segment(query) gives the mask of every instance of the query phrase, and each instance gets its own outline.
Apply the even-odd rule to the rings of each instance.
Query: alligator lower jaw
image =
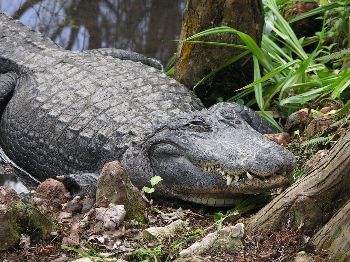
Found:
[[[240,201],[249,195],[258,195],[267,192],[272,189],[283,187],[289,184],[289,180],[286,176],[277,175],[263,180],[254,179],[252,180],[241,181],[239,184],[233,184],[224,188],[219,189],[217,188],[211,190],[207,189],[203,190],[204,189],[193,189],[190,191],[184,190],[178,197],[183,200],[191,202],[208,206],[222,207],[226,207],[233,206]]]
[[[181,197],[182,200],[188,201],[194,203],[208,206],[219,207],[226,207],[233,206],[240,201],[238,200],[240,199],[232,198],[222,198],[206,197],[198,195],[199,196],[193,196]]]
[[[205,172],[213,172],[219,174],[224,178],[222,179],[226,179],[227,186],[230,186],[232,183],[237,185],[238,184],[247,180],[259,180],[267,182],[269,181],[271,177],[282,176],[282,177],[286,177],[286,172],[285,172],[281,174],[255,174],[251,172],[247,171],[233,171],[224,169],[221,165],[217,164],[207,164],[195,163],[194,165],[199,168]]]

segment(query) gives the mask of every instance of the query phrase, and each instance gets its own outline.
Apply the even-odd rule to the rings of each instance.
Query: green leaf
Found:
[[[260,110],[263,110],[264,104],[262,93],[262,87],[261,83],[257,83],[254,87],[255,97]],[[254,74],[254,81],[255,81],[261,78],[260,69],[259,63],[257,58],[255,57],[257,56],[253,56]]]
[[[222,65],[216,69],[214,70],[204,77],[199,81],[197,82],[193,88],[193,90],[208,79],[213,76],[220,71],[232,64],[238,61],[250,53],[250,52],[251,51],[247,50],[238,55],[233,57],[227,61]]]
[[[153,187],[159,183],[159,182],[163,180],[160,176],[153,176],[150,181],[150,182],[152,186]]]
[[[323,5],[309,11],[301,14],[289,20],[289,23],[293,23],[297,21],[323,13],[329,10],[333,10],[335,8],[344,6],[345,5],[339,2],[335,2],[327,5]]]
[[[333,99],[338,98],[339,98],[341,94],[344,90],[350,86],[350,73],[349,71],[345,71],[340,79],[334,83],[334,89],[331,96]]]
[[[277,75],[282,71],[289,68],[294,65],[300,62],[300,60],[295,60],[283,65],[279,66],[273,70],[266,74],[261,78],[257,80],[252,83],[245,86],[238,90],[241,90],[249,88],[254,86],[260,83],[262,83],[266,81],[271,79]]]
[[[144,191],[146,193],[150,194],[154,192],[156,190],[154,188],[144,187],[143,186],[142,191]]]
[[[281,132],[283,132],[283,128],[275,121],[273,117],[269,112],[265,111],[261,111],[257,113],[268,121]]]
[[[224,214],[220,212],[216,212],[218,213],[214,213],[214,221],[216,221],[216,222],[221,220],[223,218]]]
[[[314,89],[301,94],[289,97],[286,98],[280,101],[280,105],[282,106],[288,104],[304,104],[309,101],[318,97],[319,95],[324,93],[330,89],[330,87],[329,86],[325,86],[325,87]]]

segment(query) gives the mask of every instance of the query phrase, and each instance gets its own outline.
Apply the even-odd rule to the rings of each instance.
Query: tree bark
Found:
[[[337,261],[350,261],[350,200],[331,220],[314,235],[311,241],[314,245],[320,249],[325,249],[329,251]]]
[[[328,155],[307,175],[286,190],[256,214],[251,220],[248,226],[248,230],[253,231],[275,230],[280,228],[289,224],[297,227],[303,225],[306,233],[310,232],[325,224],[336,211],[345,204],[350,197],[350,178],[349,174],[350,170],[350,131],[346,135],[341,138],[330,151]],[[343,212],[349,212],[345,208]]]
[[[219,26],[229,26],[248,34],[259,44],[261,40],[263,25],[264,21],[262,4],[261,0],[187,0],[177,56],[177,60],[175,68],[175,79],[187,86],[191,88],[200,80],[209,73],[218,68],[235,55],[242,53],[242,49],[227,47],[218,47],[194,43],[182,43],[183,40],[197,33],[207,29]],[[217,98],[221,97],[224,101],[234,95],[234,91],[252,81],[253,69],[251,58],[248,62],[240,61],[217,74],[207,82],[196,89],[197,94],[207,106],[217,102]],[[223,42],[237,44],[242,44],[238,37],[232,34],[221,34],[206,37],[200,40]]]

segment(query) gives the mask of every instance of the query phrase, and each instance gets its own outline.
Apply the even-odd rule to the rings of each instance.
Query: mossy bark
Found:
[[[312,243],[320,249],[325,249],[329,251],[337,261],[350,261],[350,200],[348,203],[324,226],[313,236]]]
[[[235,55],[242,53],[242,49],[227,47],[218,47],[194,43],[184,43],[183,40],[197,33],[210,28],[221,26],[228,26],[241,31],[249,35],[259,44],[261,40],[262,31],[264,22],[262,4],[261,0],[218,0],[214,1],[202,0],[187,0],[177,56],[177,60],[175,68],[175,79],[187,86],[191,88],[206,75],[212,71],[218,68]],[[218,97],[220,97],[225,100],[231,97],[234,93],[234,91],[252,81],[253,71],[252,60],[247,61],[240,61],[222,71],[197,88],[196,92],[206,105],[210,105],[216,102]],[[223,42],[237,44],[242,44],[237,35],[231,34],[218,34],[203,38],[200,40]]]

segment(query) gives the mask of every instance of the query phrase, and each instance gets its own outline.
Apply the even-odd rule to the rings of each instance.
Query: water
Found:
[[[135,51],[160,60],[164,63],[171,57],[176,50],[177,41],[179,37],[185,0],[0,0],[0,12],[4,12],[20,20],[27,25],[49,37],[59,45],[71,50],[78,50],[93,49],[103,47],[111,47]],[[24,185],[10,172],[4,172],[10,168],[5,163],[0,163],[0,185],[8,185],[20,192],[25,191]]]

